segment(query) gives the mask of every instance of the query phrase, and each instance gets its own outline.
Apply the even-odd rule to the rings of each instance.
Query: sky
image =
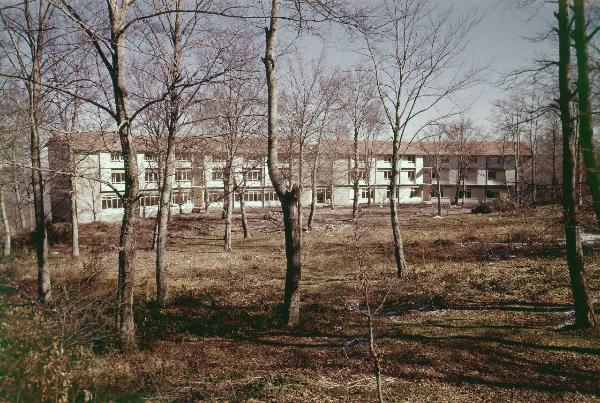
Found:
[[[453,4],[456,16],[475,10],[482,16],[481,22],[472,30],[466,56],[479,66],[489,66],[484,75],[485,82],[463,92],[460,96],[462,103],[471,105],[467,114],[479,127],[490,128],[494,101],[508,94],[498,83],[509,72],[531,65],[534,60],[553,56],[556,52],[552,38],[541,41],[530,40],[550,30],[553,20],[554,4],[544,5],[539,1],[537,5],[522,9],[518,8],[512,0],[438,0],[442,5],[442,2]],[[351,49],[358,45],[350,42],[340,33],[333,29],[321,39],[307,38],[301,41],[298,46],[304,55],[305,60],[319,56],[324,46],[327,50],[327,63],[341,68],[348,67],[357,61],[359,57]]]

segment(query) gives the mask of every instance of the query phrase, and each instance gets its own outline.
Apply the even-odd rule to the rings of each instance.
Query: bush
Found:
[[[471,214],[487,214],[497,212],[505,212],[512,211],[516,209],[516,205],[510,200],[494,199],[493,201],[481,203],[477,206],[471,209]]]

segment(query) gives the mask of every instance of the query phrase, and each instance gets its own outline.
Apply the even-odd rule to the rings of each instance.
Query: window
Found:
[[[468,156],[466,159],[469,165],[470,164],[477,164],[478,160],[477,156]]]
[[[390,164],[392,163],[392,156],[391,154],[387,154],[382,156],[383,161]]]
[[[187,169],[177,169],[176,171],[175,178],[176,182],[180,182],[189,181],[191,180],[191,170]]]
[[[369,192],[370,194],[372,199],[374,199],[374,189],[371,189],[370,193],[368,188],[362,188],[361,191],[360,197],[363,199],[368,199],[369,197]]]
[[[213,168],[212,173],[212,180],[215,181],[222,181],[224,178],[224,169],[220,168]]]
[[[464,191],[462,190],[459,191],[459,198],[471,198],[471,189],[465,189]]]
[[[158,179],[158,172],[155,170],[150,170],[146,169],[144,172],[144,179],[145,183],[156,183]]]
[[[415,171],[416,170],[402,170],[402,179],[408,181],[415,181],[416,176]]]
[[[153,162],[157,161],[157,157],[156,154],[152,153],[145,153],[144,156],[145,161]]]
[[[404,155],[402,159],[407,162],[410,163],[414,164],[416,161],[416,156],[414,155]]]
[[[325,203],[329,201],[330,201],[331,197],[330,192],[331,194],[330,189],[326,188],[317,189],[316,195],[317,197],[317,203]]]
[[[191,161],[191,158],[189,153],[178,153],[176,156],[176,160],[180,162],[187,162]]]
[[[247,171],[246,174],[246,179],[250,181],[260,181],[262,177],[262,170],[258,169],[252,169],[254,170]]]
[[[117,170],[113,169],[112,171],[111,169],[111,183],[114,184],[124,184],[125,182],[125,171],[123,170]]]
[[[243,195],[243,197],[244,201],[251,202],[257,202],[262,201],[262,192],[257,190],[249,190],[251,191],[246,191]]]
[[[421,192],[420,188],[411,188],[410,194],[409,197],[412,198],[416,198],[421,197]]]
[[[487,176],[489,180],[496,180],[497,178],[497,172],[495,171],[488,171]]]
[[[278,199],[277,193],[274,191],[267,191],[265,194],[265,201],[277,201]]]
[[[180,205],[181,204],[185,204],[192,203],[193,199],[190,192],[188,191],[181,191],[179,192],[173,193],[172,198],[172,203]]]
[[[111,161],[114,162],[119,162],[123,161],[123,157],[121,152],[111,152]]]
[[[208,200],[208,202],[219,202],[223,201],[224,196],[224,192],[221,190],[211,190],[207,192]]]
[[[496,165],[500,166],[504,165],[504,157],[500,156],[498,156],[494,158],[493,161]]]
[[[214,155],[213,154],[212,159],[213,164],[221,164],[225,165],[227,163],[227,159],[223,156]]]
[[[364,180],[366,172],[364,168],[359,168],[358,171],[358,179],[361,180],[361,179]],[[354,175],[355,171],[353,167],[352,169],[349,170],[349,178],[351,181],[354,180]]]
[[[121,198],[115,195],[110,195],[112,196],[103,196],[102,199],[102,209],[108,209],[123,208],[123,204]]]
[[[140,199],[140,206],[142,207],[157,206],[159,205],[159,195],[157,194],[145,194],[147,195],[143,195]]]
[[[445,164],[449,163],[450,158],[448,157],[450,156],[443,156],[441,157],[441,161],[444,165]]]
[[[486,198],[490,199],[494,199],[499,198],[500,194],[500,192],[496,190],[488,190],[486,193]]]
[[[386,170],[381,170],[379,171],[383,173],[383,178],[386,180],[390,180],[392,175],[392,170],[390,169],[384,169]]]

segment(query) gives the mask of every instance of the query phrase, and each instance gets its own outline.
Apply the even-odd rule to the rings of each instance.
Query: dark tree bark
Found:
[[[574,300],[576,315],[575,326],[580,327],[594,327],[595,320],[592,300],[586,283],[584,259],[579,233],[579,227],[577,219],[577,205],[576,182],[577,173],[575,168],[576,148],[576,140],[573,125],[571,110],[571,100],[572,96],[569,86],[569,75],[570,57],[568,0],[559,0],[557,17],[558,21],[559,55],[559,84],[560,96],[559,100],[563,137],[563,206],[566,244],[567,252],[567,261],[570,275],[571,287]]]
[[[600,227],[600,168],[594,146],[593,141],[592,114],[591,95],[589,75],[588,45],[589,39],[586,33],[585,0],[575,0],[573,6],[573,11],[575,23],[574,34],[578,75],[577,84],[579,112],[579,136],[587,183],[591,193],[597,222]]]
[[[245,206],[244,193],[244,189],[241,189],[239,193],[240,203],[241,220],[243,233],[243,238],[247,239],[251,238],[250,228],[249,227],[246,209]]]
[[[264,61],[268,94],[268,158],[267,163],[270,177],[281,204],[283,214],[285,237],[286,261],[287,261],[283,310],[281,319],[283,325],[290,327],[296,326],[299,322],[300,310],[301,251],[300,230],[298,223],[298,212],[297,205],[300,194],[298,185],[293,185],[290,190],[286,189],[278,164],[278,144],[277,82],[275,64],[275,53],[277,26],[279,16],[280,0],[272,0],[269,27],[265,28],[266,40]]]

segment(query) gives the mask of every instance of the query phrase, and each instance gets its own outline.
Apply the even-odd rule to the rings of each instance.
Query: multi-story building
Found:
[[[108,133],[92,134],[75,134],[69,141],[57,134],[49,144],[50,169],[64,171],[67,166],[76,172],[77,210],[81,222],[118,220],[123,214],[122,201],[118,193],[123,194],[125,174],[118,136]],[[467,161],[459,190],[467,203],[506,196],[515,185],[515,160],[509,143],[479,142],[476,152],[464,157],[449,152],[442,156],[439,173],[444,202],[451,202],[456,190],[460,161]],[[187,144],[184,138],[177,147],[172,204],[173,212],[190,212],[194,208],[222,207],[225,193],[224,184],[227,162],[217,141],[207,141]],[[334,204],[338,206],[351,205],[353,200],[354,161],[351,142],[337,142],[323,145],[315,179],[317,203],[323,205]],[[248,207],[278,206],[278,200],[268,175],[265,143],[257,140],[246,145],[233,160],[234,174],[234,202],[237,207],[241,196]],[[436,172],[431,166],[431,157],[428,153],[428,143],[415,143],[402,146],[402,156],[399,162],[398,195],[399,203],[429,203],[436,188]],[[359,178],[359,203],[387,203],[390,197],[389,186],[392,169],[390,142],[379,141],[360,145]],[[159,202],[158,185],[160,181],[160,147],[140,136],[136,140],[140,190],[140,216],[152,216],[156,214]],[[71,205],[69,195],[71,187],[67,176],[58,175],[51,185],[52,212],[55,220],[69,219]],[[304,161],[305,172],[302,184],[302,199],[306,206],[312,197],[311,184],[313,161]],[[280,168],[288,181],[298,183],[298,160],[294,158],[281,159]],[[521,154],[524,159],[529,153],[523,148]]]

